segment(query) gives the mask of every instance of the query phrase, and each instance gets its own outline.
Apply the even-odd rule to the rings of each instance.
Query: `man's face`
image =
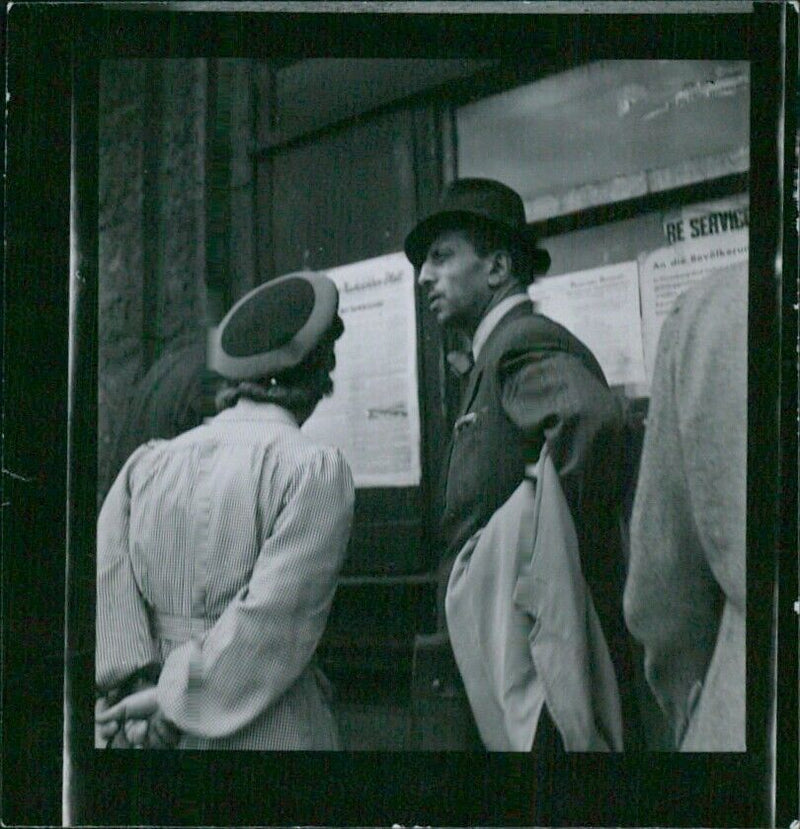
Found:
[[[456,327],[471,334],[477,326],[492,296],[488,281],[492,258],[479,256],[467,235],[461,230],[445,230],[435,238],[429,248],[418,277],[418,284],[426,289],[429,304],[440,325]]]

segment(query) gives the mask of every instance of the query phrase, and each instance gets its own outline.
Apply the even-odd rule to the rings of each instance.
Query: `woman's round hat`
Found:
[[[256,287],[236,302],[212,334],[209,355],[209,368],[229,380],[250,380],[274,376],[301,363],[317,345],[330,328],[338,312],[339,295],[335,283],[323,273],[301,271],[282,276]]]

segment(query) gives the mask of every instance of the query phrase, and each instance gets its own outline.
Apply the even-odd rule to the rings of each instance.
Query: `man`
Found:
[[[521,196],[500,182],[484,179],[463,179],[454,182],[445,192],[439,209],[416,225],[405,240],[405,250],[440,326],[460,332],[469,341],[474,364],[469,373],[454,431],[447,465],[442,526],[444,555],[440,570],[440,606],[454,559],[473,534],[484,526],[523,480],[526,464],[535,463],[546,440],[577,530],[582,568],[602,624],[622,691],[623,711],[629,726],[636,718],[626,679],[631,676],[628,644],[621,613],[623,566],[619,537],[623,420],[621,405],[608,388],[601,369],[590,351],[563,327],[535,312],[526,290],[535,275],[546,272],[550,259],[528,232]],[[558,746],[559,741],[545,710],[536,733],[536,747],[549,740]]]
[[[624,599],[626,619],[632,633],[644,645],[646,677],[671,726],[675,748],[685,751],[745,751],[745,677],[747,386],[747,265],[725,270],[679,296],[662,327],[655,365],[651,401],[631,524],[631,555]]]
[[[330,374],[335,365],[334,344],[343,331],[335,284],[324,275],[305,272],[284,276],[256,288],[235,304],[218,327],[211,352],[211,367],[228,381],[217,398],[218,416],[172,440],[153,440],[136,450],[120,472],[105,501],[98,520],[96,680],[98,736],[119,745],[200,749],[335,750],[339,744],[326,680],[315,663],[315,651],[324,630],[349,539],[355,491],[349,468],[339,449],[314,444],[299,429],[332,386]]]

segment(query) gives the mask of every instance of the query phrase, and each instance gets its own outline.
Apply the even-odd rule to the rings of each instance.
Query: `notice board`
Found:
[[[747,194],[738,194],[728,198],[696,203],[595,228],[589,228],[546,239],[545,244],[552,257],[554,275],[538,279],[529,290],[537,310],[565,326],[593,351],[610,385],[623,387],[627,397],[649,397],[655,352],[662,323],[677,296],[696,282],[729,265],[749,261],[749,210]]]
[[[417,372],[417,341],[413,267],[401,251],[325,271],[339,289],[340,302],[339,311],[346,330],[336,345],[337,366],[332,375],[334,390],[331,396],[323,400],[303,427],[305,433],[323,443],[340,447],[350,464],[357,487],[399,487],[418,486],[421,478],[420,445],[420,417]]]

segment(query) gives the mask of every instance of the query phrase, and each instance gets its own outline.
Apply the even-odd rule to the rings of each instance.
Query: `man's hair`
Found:
[[[480,257],[484,257],[497,250],[504,250],[508,252],[512,261],[512,276],[524,286],[530,285],[534,278],[534,272],[531,257],[525,247],[517,241],[510,238],[507,232],[480,222],[456,225],[454,229],[461,230],[467,237]]]
[[[303,420],[308,417],[323,397],[330,395],[334,389],[330,374],[335,366],[334,343],[345,329],[338,314],[328,331],[300,364],[270,377],[263,377],[249,380],[228,382],[216,395],[215,403],[218,412],[233,406],[242,398],[275,404],[287,409],[298,419]]]

